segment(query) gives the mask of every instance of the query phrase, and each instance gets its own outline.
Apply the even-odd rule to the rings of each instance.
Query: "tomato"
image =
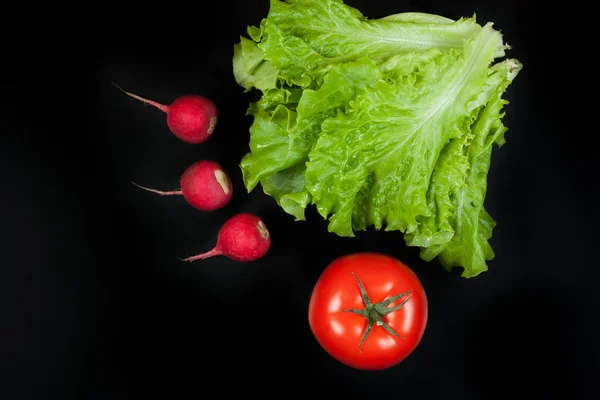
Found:
[[[386,254],[370,252],[361,252],[342,256],[332,261],[325,269],[315,284],[310,300],[308,316],[310,327],[317,341],[327,353],[342,363],[353,368],[363,370],[379,370],[389,368],[401,362],[416,349],[423,335],[427,324],[428,310],[426,293],[420,281],[413,270],[399,260]]]

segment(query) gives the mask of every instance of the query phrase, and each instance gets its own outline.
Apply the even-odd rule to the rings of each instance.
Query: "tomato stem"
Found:
[[[367,319],[367,326],[364,332],[358,347],[358,351],[361,352],[362,346],[366,340],[374,325],[380,326],[393,336],[404,338],[398,334],[395,330],[384,321],[383,317],[402,308],[410,299],[412,295],[412,289],[394,296],[375,304],[372,303],[362,283],[356,274],[352,272],[358,283],[361,295],[365,308],[363,309],[347,309],[343,311],[354,313],[362,316]],[[404,297],[406,297],[397,305],[390,308],[387,306]]]

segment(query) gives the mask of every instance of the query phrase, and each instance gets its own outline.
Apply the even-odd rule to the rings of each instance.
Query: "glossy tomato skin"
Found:
[[[336,259],[327,266],[315,284],[310,300],[308,317],[311,329],[316,339],[326,352],[339,361],[355,369],[368,370],[379,370],[389,368],[399,363],[414,351],[424,335],[428,317],[428,307],[426,293],[416,274],[406,265],[397,259],[385,254],[370,252],[347,254]],[[398,310],[387,315],[382,318],[400,337],[395,337],[379,326],[374,326],[359,351],[359,345],[367,325],[367,319],[360,315],[345,311],[349,309],[364,309],[365,307],[356,277],[360,279],[372,303],[377,303],[404,292],[412,291],[410,299]],[[388,305],[392,307],[400,303],[402,299]]]

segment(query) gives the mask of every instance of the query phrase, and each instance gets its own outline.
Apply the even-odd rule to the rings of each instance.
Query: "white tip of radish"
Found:
[[[259,221],[256,226],[258,230],[261,237],[266,240],[269,236],[269,232],[266,227],[264,223],[261,221]]]
[[[217,181],[222,188],[225,194],[229,194],[230,190],[230,181],[227,175],[222,170],[218,169],[217,168],[214,172],[215,177]]]
[[[207,132],[209,133],[207,134],[212,134],[216,126],[217,122],[217,118],[215,117],[211,117],[209,126]]]

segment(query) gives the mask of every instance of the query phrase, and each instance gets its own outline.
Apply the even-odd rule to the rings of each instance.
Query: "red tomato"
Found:
[[[311,296],[308,316],[311,329],[317,340],[326,352],[339,361],[353,368],[365,370],[378,370],[391,367],[399,363],[415,350],[424,333],[428,316],[428,308],[426,294],[420,280],[410,268],[397,259],[384,254],[367,252],[341,256],[328,265],[316,283]]]

